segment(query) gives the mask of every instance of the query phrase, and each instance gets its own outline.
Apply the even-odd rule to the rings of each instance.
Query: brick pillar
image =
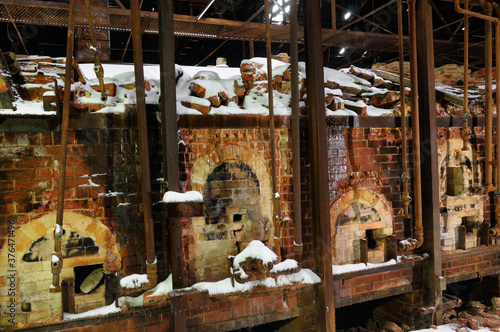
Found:
[[[93,56],[89,52],[89,48],[91,45],[91,38],[89,28],[75,28],[76,36],[75,52],[77,61],[82,62],[93,62],[94,60]],[[96,47],[99,52],[99,58],[101,62],[110,61],[110,41],[109,30],[95,28],[99,23],[96,16],[92,15],[92,18],[94,26],[94,33],[97,43]],[[91,11],[95,12],[100,7],[108,7],[108,0],[91,0]],[[85,5],[85,0],[78,0],[77,5]],[[108,19],[104,17],[98,17],[101,20]]]

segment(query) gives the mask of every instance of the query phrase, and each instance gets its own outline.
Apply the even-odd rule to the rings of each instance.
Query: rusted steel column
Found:
[[[409,205],[410,201],[409,192],[409,181],[410,177],[408,173],[407,136],[406,113],[405,93],[404,74],[404,49],[403,26],[403,17],[402,0],[398,0],[397,15],[398,13],[398,39],[399,61],[400,83],[400,99],[401,121],[401,125],[402,169],[401,182],[402,180],[402,196],[403,214],[404,218],[409,218]]]
[[[61,141],[59,161],[58,197],[58,202],[56,216],[56,228],[54,232],[54,238],[55,244],[53,257],[57,257],[57,260],[52,258],[52,266],[53,280],[50,292],[60,292],[61,290],[59,278],[63,263],[61,250],[62,244],[62,234],[63,222],[64,202],[65,180],[67,156],[67,149],[70,105],[72,73],[72,65],[74,42],[75,10],[76,0],[70,0],[67,40],[65,75],[64,97],[61,130]]]
[[[255,57],[254,44],[254,43],[251,39],[249,42],[249,57],[251,58]]]
[[[142,189],[143,201],[144,218],[146,241],[146,254],[148,271],[150,266],[156,265],[154,234],[152,211],[151,192],[150,169],[147,130],[146,108],[145,101],[145,95],[142,48],[142,43],[140,29],[140,12],[138,0],[131,0],[131,7],[132,32],[135,78],[136,93],[138,129],[139,145]]]
[[[493,144],[492,137],[493,126],[492,103],[492,26],[492,22],[489,20],[485,20],[485,116],[486,120],[485,129],[485,186],[488,191],[493,191],[493,182],[492,145]],[[492,12],[491,4],[485,8],[486,16],[491,16]]]
[[[268,89],[269,115],[270,139],[271,158],[272,178],[272,186],[273,194],[272,192],[273,212],[274,236],[274,240],[278,257],[278,261],[281,261],[281,247],[282,243],[281,230],[282,224],[280,198],[278,190],[277,175],[276,152],[274,115],[273,72],[272,67],[271,50],[270,11],[269,4],[271,0],[265,0],[266,44],[267,69]]]
[[[423,144],[421,148],[422,180],[422,200],[423,222],[425,242],[422,247],[424,252],[429,253],[430,258],[424,262],[423,283],[426,290],[424,299],[425,305],[435,305],[437,297],[441,292],[441,285],[439,277],[442,275],[441,266],[439,195],[439,174],[437,146],[436,104],[435,95],[434,58],[432,20],[432,9],[427,1],[417,1],[416,6],[417,34],[418,76],[419,102],[420,134]]]
[[[180,191],[179,173],[178,139],[177,134],[178,128],[177,123],[175,65],[175,45],[173,0],[158,1],[158,6],[160,54],[161,101],[160,107],[162,122],[163,172],[164,180],[167,184],[168,190],[175,191]]]
[[[329,205],[330,201],[328,181],[328,161],[326,123],[326,113],[324,97],[324,75],[320,20],[318,19],[321,15],[318,1],[304,1],[305,23],[306,71],[308,89],[308,96],[307,103],[309,126],[311,167],[310,172],[311,176],[312,208],[314,246],[315,270],[323,280],[318,288],[316,307],[317,328],[322,331],[335,331],[335,317],[332,268],[332,247],[331,243],[332,231],[330,220]]]
[[[496,182],[495,180],[496,186],[495,196],[496,198],[496,223],[495,227],[499,228],[500,224],[500,115],[499,111],[500,107],[500,95],[499,91],[500,77],[500,70],[496,70],[496,84],[497,88],[496,99],[497,112],[496,119]],[[500,65],[500,21],[495,21],[495,45],[496,67],[498,68]]]
[[[413,250],[421,247],[424,241],[424,231],[422,227],[422,179],[420,167],[420,125],[419,114],[418,91],[417,49],[417,25],[415,13],[415,4],[416,0],[408,0],[408,21],[410,36],[410,67],[411,89],[411,119],[412,123],[411,127],[412,135],[413,163],[413,236],[409,244],[402,245],[400,242],[400,248],[403,250]]]
[[[469,16],[466,12],[464,15],[464,104],[463,125],[461,135],[463,142],[462,152],[469,149],[468,144],[468,139],[469,133],[468,122],[470,118],[469,103],[468,99],[468,95],[469,73],[468,75],[469,67]],[[465,0],[464,6],[468,11],[469,5],[469,1]]]
[[[294,237],[294,243],[295,259],[300,263],[303,250],[302,231],[301,180],[300,155],[300,120],[299,97],[298,62],[298,34],[297,36],[298,14],[297,1],[291,1],[290,20],[290,36],[291,40],[290,47],[291,71],[291,97],[292,119],[292,145],[293,167],[293,183]]]
[[[175,191],[180,191],[179,174],[179,160],[178,151],[176,98],[175,63],[175,41],[173,21],[174,10],[173,7],[173,0],[158,1],[159,34],[160,52],[160,69],[161,99],[160,106],[161,118],[163,165],[163,176],[168,190]],[[183,272],[183,263],[182,252],[180,249],[181,243],[182,229],[178,219],[175,219],[167,209],[169,244],[166,247],[167,255],[174,288],[181,288],[187,286],[186,277]]]

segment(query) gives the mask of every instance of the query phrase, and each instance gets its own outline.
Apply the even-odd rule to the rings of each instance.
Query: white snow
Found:
[[[60,261],[59,257],[54,254],[53,253],[51,261],[52,263],[56,263]]]
[[[120,280],[120,286],[127,289],[138,288],[145,284],[149,282],[147,274],[133,274],[125,277]]]
[[[216,282],[201,282],[185,289],[207,290],[210,295],[215,295],[232,293],[237,292],[247,292],[258,286],[272,287],[276,287],[295,284],[293,283],[311,284],[320,283],[321,281],[319,276],[309,269],[301,269],[299,272],[287,275],[281,275],[277,277],[277,281],[273,278],[267,278],[259,280],[251,281],[241,284],[235,281],[235,287],[233,288],[231,283],[231,279],[229,278]]]
[[[99,193],[98,196],[100,197],[104,196],[105,197],[115,197],[119,195],[123,195],[123,192],[114,192],[108,191],[108,193]]]
[[[455,332],[459,330],[462,326],[462,325],[451,323],[450,324],[446,324],[437,326],[435,328],[431,328],[418,330],[411,330],[414,332]],[[473,331],[477,332],[491,332],[492,330],[488,328],[477,328],[479,329]],[[466,328],[467,331],[471,331],[471,329]]]
[[[401,256],[398,256],[397,260],[393,259],[390,260],[386,262],[380,263],[360,263],[354,264],[334,265],[332,266],[332,270],[334,275],[339,274],[358,271],[371,269],[384,266],[394,265],[401,261]]]
[[[204,202],[202,194],[197,191],[190,191],[183,193],[176,192],[172,191],[167,191],[164,195],[162,201],[166,203],[190,202]]]
[[[55,111],[48,112],[44,111],[42,102],[29,101],[21,100],[16,100],[13,104],[16,110],[8,109],[0,109],[0,114],[3,115],[53,115],[51,116],[57,115]]]
[[[178,80],[176,87],[177,99],[177,113],[198,115],[202,114],[198,110],[181,105],[181,101],[205,106],[210,108],[209,114],[227,115],[232,114],[252,114],[265,115],[269,114],[269,102],[267,88],[267,80],[260,82],[255,82],[255,87],[246,91],[246,95],[241,106],[231,100],[236,98],[235,85],[242,86],[243,84],[239,67],[234,68],[210,66],[204,67],[183,66],[175,65],[176,76]],[[76,103],[100,105],[101,108],[93,106],[96,113],[124,113],[127,105],[136,103],[135,80],[134,68],[133,64],[102,64],[104,75],[104,83],[114,83],[116,87],[116,95],[108,97],[106,101],[101,101],[101,93],[92,89],[90,85],[98,85],[93,63],[83,63],[78,65],[88,84],[77,82],[71,85],[75,91]],[[340,71],[324,67],[324,81],[336,83],[344,89],[354,88],[365,96],[390,91],[384,88],[373,87],[368,81],[351,74],[347,68]],[[146,104],[155,104],[159,103],[160,87],[160,65],[146,64],[144,68],[144,79],[150,83],[146,94]],[[13,103],[17,110],[0,110],[1,115],[55,115],[55,112],[44,112],[42,102],[17,100]],[[273,95],[274,115],[291,115],[290,103],[291,95],[274,90]],[[242,63],[255,63],[257,74],[267,75],[267,59],[262,57],[242,60]],[[272,76],[281,75],[290,67],[288,63],[272,59]],[[220,91],[228,95],[228,104],[217,107],[212,106],[207,98],[218,95]],[[368,105],[367,116],[376,116],[393,115],[393,110],[383,109]],[[193,96],[189,87],[193,83],[201,84],[206,90],[204,98]],[[327,115],[359,116],[354,112],[347,110],[332,111],[328,110]],[[344,96],[342,90],[325,88],[325,95]],[[306,75],[305,63],[301,62],[299,66],[299,78],[303,79]],[[460,96],[460,89],[436,86],[437,90],[446,88],[448,93],[454,93]],[[354,67],[356,72],[374,74],[370,70]],[[25,87],[34,86],[43,86],[38,84],[25,84]],[[42,85],[47,88],[53,89],[53,84]],[[64,82],[58,78],[58,85],[63,86]],[[50,90],[47,95],[54,93]],[[57,65],[63,67],[64,63]],[[302,106],[305,101],[301,100]]]
[[[55,226],[54,234],[55,233],[57,235],[61,235],[62,233],[62,229],[60,225],[56,223]]]
[[[390,115],[394,113],[394,109],[387,109],[381,108],[371,105],[367,105],[367,115],[370,116],[379,116]]]
[[[94,183],[89,177],[88,182],[89,183],[80,185],[77,187],[97,187],[101,186],[95,183]]]
[[[277,273],[286,271],[298,268],[298,263],[296,260],[290,259],[288,259],[275,265],[273,267],[271,270],[271,273]]]
[[[272,263],[278,259],[277,255],[270,249],[264,245],[261,241],[253,240],[248,245],[244,250],[234,257],[233,266],[234,270],[240,269],[239,264],[245,261],[247,257],[249,257],[262,260],[263,265],[270,263]]]
[[[173,290],[172,277],[171,273],[167,279],[162,282],[158,283],[152,290],[154,292],[150,295],[152,296],[157,296],[166,295],[171,291]]]
[[[351,110],[347,109],[341,109],[333,111],[328,109],[326,111],[326,115],[329,116],[357,116],[359,115],[355,112]]]
[[[91,317],[107,315],[109,314],[121,312],[120,308],[115,306],[115,303],[110,304],[110,305],[95,309],[91,310],[81,313],[77,314],[73,314],[64,312],[64,320],[73,320],[75,319]]]

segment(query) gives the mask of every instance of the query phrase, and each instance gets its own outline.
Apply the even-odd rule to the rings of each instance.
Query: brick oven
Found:
[[[184,233],[189,238],[187,271],[193,271],[194,277],[189,279],[193,281],[214,281],[228,277],[229,269],[228,255],[235,255],[240,252],[253,240],[259,240],[272,248],[274,244],[274,235],[275,227],[272,222],[272,184],[269,145],[269,129],[248,128],[236,129],[181,129],[181,136],[186,148],[184,156],[187,181],[184,185],[190,189],[204,194],[204,217],[193,218],[192,225],[188,225]],[[289,160],[285,157],[289,148],[288,129],[280,129],[277,136],[278,144],[283,148],[278,155],[278,164],[281,174],[278,181],[280,191],[287,188],[287,183],[282,181],[289,170]],[[282,204],[284,215],[290,214],[286,204]]]
[[[109,229],[96,220],[77,213],[67,212],[65,216],[65,225],[62,248],[64,263],[61,274],[61,279],[63,283],[63,293],[54,293],[48,292],[52,283],[52,276],[51,267],[54,248],[54,240],[53,236],[56,214],[50,213],[34,219],[23,225],[15,232],[16,248],[15,260],[19,277],[16,286],[17,301],[22,311],[18,313],[26,323],[46,320],[58,315],[63,311],[77,313],[100,307],[106,304],[105,293],[104,276],[98,283],[96,288],[84,291],[80,290],[81,281],[95,270],[101,268],[112,274],[121,269],[121,255],[118,249],[115,238]],[[7,250],[3,250],[0,259],[1,266],[8,266],[6,262],[11,258]],[[9,270],[5,269],[2,273],[3,279],[8,275]],[[3,316],[2,323],[6,325],[8,316]],[[77,285],[74,280],[80,280]]]
[[[393,225],[392,208],[383,195],[367,190],[360,189],[356,191],[352,190],[342,195],[331,207],[331,219],[332,227],[335,231],[332,243],[335,264],[351,264],[361,262],[361,248],[360,244],[361,240],[366,240],[368,248],[368,262],[373,263],[380,263],[384,261],[385,245],[385,237],[393,234]]]
[[[455,138],[459,133],[455,130],[450,129],[447,134],[447,139],[443,139],[438,149],[440,173],[440,192],[442,205],[441,222],[441,240],[443,250],[467,249],[477,247],[480,243],[479,229],[484,219],[484,208],[485,198],[482,192],[482,172],[479,166],[475,145],[470,145],[468,149],[463,150],[463,139]]]

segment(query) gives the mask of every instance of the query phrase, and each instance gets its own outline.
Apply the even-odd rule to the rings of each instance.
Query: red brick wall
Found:
[[[407,263],[402,266],[392,266],[342,274],[334,275],[334,284],[335,306],[340,307],[400,294],[408,292],[412,292],[412,284],[417,283],[422,281],[422,268],[420,263]]]
[[[315,307],[314,300],[316,295],[315,286],[298,285],[296,286],[289,286],[272,289],[266,288],[257,288],[249,292],[211,296],[206,291],[176,292],[171,295],[171,302],[174,319],[174,324],[178,324],[180,328],[184,327],[189,331],[222,330],[234,330],[250,326],[261,325],[277,321],[299,317],[300,328],[294,330],[307,331],[315,331],[314,318]]]
[[[65,211],[72,211],[98,220],[113,231],[121,247],[125,274],[145,272],[144,229],[141,213],[142,196],[140,180],[139,153],[136,145],[137,139],[137,129],[133,126],[135,114],[130,113],[122,115],[83,115],[71,118],[68,138],[65,201]],[[0,185],[3,189],[0,193],[0,226],[2,230],[0,240],[2,247],[6,238],[8,221],[14,219],[18,227],[45,214],[55,212],[57,207],[57,194],[59,170],[60,134],[57,129],[47,132],[0,132]],[[159,160],[152,157],[152,180],[158,179]],[[151,139],[151,148],[155,155],[158,150],[158,135],[153,133]],[[154,221],[160,241],[163,221],[158,216]],[[153,201],[158,201],[159,182],[153,181]],[[163,262],[164,258],[159,240],[159,260]],[[116,195],[106,195],[114,191]],[[162,210],[157,205],[156,210]]]

